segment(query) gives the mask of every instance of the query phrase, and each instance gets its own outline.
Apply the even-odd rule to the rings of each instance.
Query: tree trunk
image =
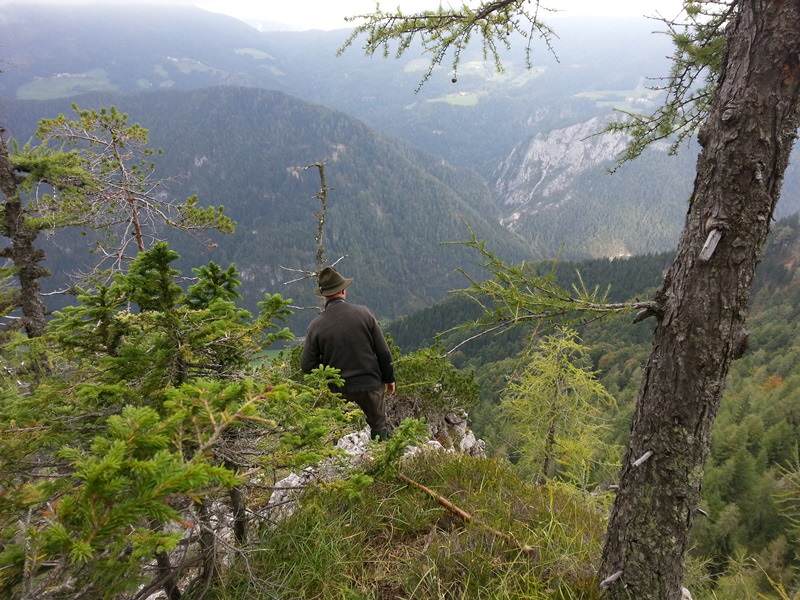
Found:
[[[242,486],[233,486],[229,492],[229,497],[231,505],[234,535],[237,542],[242,545],[246,543],[247,539],[248,522],[247,509],[247,500],[246,489]],[[230,461],[226,460],[224,464],[227,469],[238,473],[237,465]],[[235,443],[235,441],[229,438],[230,443]]]
[[[238,485],[230,489],[229,495],[231,503],[233,518],[233,529],[236,541],[240,544],[246,543],[247,539],[247,533],[248,521],[246,509],[246,497],[244,489]]]
[[[672,600],[680,598],[688,535],[699,498],[710,433],[730,364],[746,347],[745,321],[753,276],[767,233],[797,130],[800,71],[800,0],[740,0],[727,34],[727,52],[716,95],[708,117],[698,136],[702,146],[690,207],[676,257],[656,298],[663,310],[654,335],[653,347],[642,381],[629,444],[610,521],[600,572],[611,599]]]
[[[203,586],[202,590],[207,590],[210,585],[218,576],[218,561],[216,539],[207,500],[203,499],[197,506],[199,526],[200,524],[199,542],[201,558],[201,571],[199,577],[199,581]],[[200,594],[202,598],[204,592]]]
[[[2,206],[3,210],[1,227],[3,235],[9,238],[11,245],[0,251],[0,257],[9,258],[13,262],[20,288],[18,296],[18,306],[22,309],[24,327],[29,337],[40,336],[44,331],[46,324],[46,308],[40,294],[39,279],[48,275],[48,271],[39,264],[46,257],[43,251],[35,248],[34,243],[39,231],[26,225],[25,221],[26,215],[19,196],[18,180],[9,158],[7,147],[0,131],[0,190],[6,198]]]
[[[562,381],[560,379],[556,381],[554,396],[550,407],[549,416],[550,421],[545,441],[543,466],[542,467],[542,475],[540,479],[540,483],[544,483],[555,475],[555,441],[559,403],[562,402],[564,394]]]
[[[162,580],[162,589],[167,600],[181,600],[181,594],[179,589],[175,580],[175,576],[168,553],[163,552],[156,553],[157,573],[158,578]]]

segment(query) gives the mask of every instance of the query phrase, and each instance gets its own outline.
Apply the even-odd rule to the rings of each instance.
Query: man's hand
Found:
[[[391,382],[393,383],[389,383],[385,384],[385,390],[386,394],[390,395],[394,395],[396,390],[396,382]]]

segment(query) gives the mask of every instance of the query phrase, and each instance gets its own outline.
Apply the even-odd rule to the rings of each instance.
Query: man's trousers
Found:
[[[386,418],[384,398],[384,388],[368,391],[345,392],[342,396],[347,400],[355,403],[361,408],[365,415],[371,431],[371,437],[374,438],[388,439],[389,432]]]

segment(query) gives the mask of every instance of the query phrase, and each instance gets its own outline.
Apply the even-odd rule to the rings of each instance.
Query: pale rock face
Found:
[[[691,594],[687,588],[683,587],[682,589],[682,593],[681,600],[693,600],[693,598]]]
[[[477,438],[474,433],[470,430],[464,436],[459,443],[459,449],[461,453],[472,455],[485,455],[485,442]]]
[[[417,455],[422,452],[428,451],[443,452],[453,452],[452,448],[449,450],[444,448],[441,443],[435,440],[429,440],[421,446],[411,446],[406,448],[402,456],[402,459],[407,459]]]
[[[339,439],[335,446],[341,449],[351,456],[359,456],[364,454],[367,450],[370,440],[370,431],[368,427],[359,431],[351,433]]]
[[[292,472],[286,477],[277,482],[269,500],[268,508],[272,519],[277,520],[285,519],[293,514],[297,506],[296,499],[302,492],[306,485],[314,479],[315,472],[307,468],[299,473]]]
[[[596,117],[587,121],[538,135],[514,148],[507,158],[495,170],[495,186],[502,205],[508,208],[508,216],[501,219],[502,224],[514,230],[522,217],[549,208],[555,208],[559,205],[560,195],[569,189],[576,176],[603,163],[614,160],[629,142],[626,135],[606,133],[595,135],[606,126],[602,119]]]

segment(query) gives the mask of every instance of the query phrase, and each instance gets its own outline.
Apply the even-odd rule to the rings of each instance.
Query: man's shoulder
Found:
[[[318,327],[324,316],[324,312],[323,312],[313,318],[309,323],[307,327],[307,334],[312,332],[316,327]]]
[[[375,318],[373,313],[367,306],[358,304],[348,304],[354,311],[359,313],[368,318]]]

